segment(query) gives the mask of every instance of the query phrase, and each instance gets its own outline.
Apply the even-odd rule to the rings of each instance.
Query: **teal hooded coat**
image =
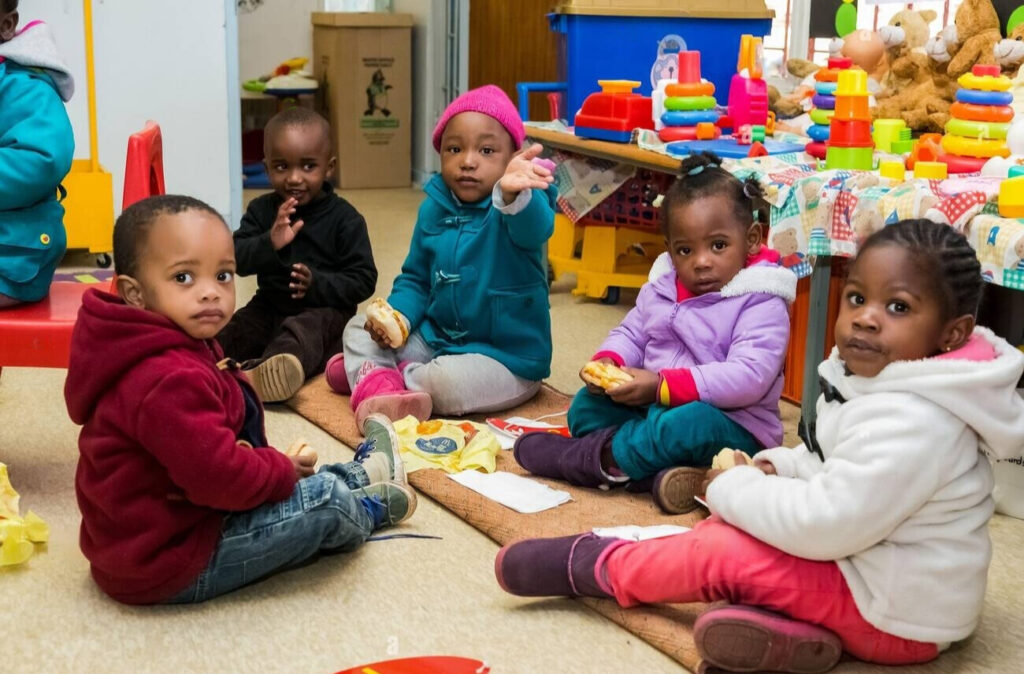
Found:
[[[472,205],[458,202],[439,175],[434,175],[424,188],[427,197],[420,208],[408,255],[387,301],[410,321],[410,332],[418,331],[438,355],[480,353],[500,362],[516,375],[529,380],[541,380],[549,375],[552,352],[547,273],[543,247],[553,231],[556,189],[534,190],[526,207],[514,215],[505,215],[494,206],[490,197]]]
[[[47,70],[23,66],[0,54],[0,293],[24,301],[37,301],[46,295],[55,270],[66,249],[66,236],[63,224],[64,210],[57,198],[58,186],[71,167],[74,149],[73,131],[58,86]]]

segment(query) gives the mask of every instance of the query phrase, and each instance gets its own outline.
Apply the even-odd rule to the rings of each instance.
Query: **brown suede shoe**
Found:
[[[707,468],[685,467],[673,467],[661,471],[655,476],[651,491],[655,502],[666,514],[682,514],[690,512],[697,508],[698,504],[694,497],[700,495],[700,490],[706,474]]]
[[[305,375],[301,363],[297,357],[291,354],[281,353],[267,358],[251,369],[244,370],[262,402],[266,403],[281,402],[289,399],[305,384]]]

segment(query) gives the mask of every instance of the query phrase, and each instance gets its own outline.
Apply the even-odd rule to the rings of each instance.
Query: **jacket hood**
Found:
[[[774,295],[782,298],[788,303],[793,302],[796,296],[797,277],[793,272],[772,262],[765,261],[756,263],[741,270],[718,292],[723,297],[735,297],[743,295],[760,293]],[[658,293],[674,301],[677,295],[675,269],[671,270],[657,277],[652,284]]]
[[[819,367],[819,373],[846,400],[871,393],[904,392],[920,396],[943,408],[972,428],[979,436],[983,451],[992,458],[1005,459],[1021,455],[1024,450],[1024,399],[1015,392],[1016,385],[1024,369],[1024,354],[986,328],[976,327],[974,333],[987,341],[995,351],[994,359],[981,361],[947,357],[889,363],[876,377],[863,377],[846,374],[845,367],[835,347],[828,358]]]
[[[182,349],[195,351],[212,360],[220,357],[217,347],[189,336],[171,321],[162,315],[128,306],[118,297],[96,289],[85,292],[72,337],[70,365],[65,385],[64,394],[70,417],[78,425],[84,424],[91,415],[100,397],[116,386],[117,382],[142,361],[170,350]]]
[[[69,69],[59,51],[49,26],[41,21],[33,21],[24,26],[11,40],[0,45],[0,61],[7,59],[23,67],[45,69],[50,76],[61,98],[66,102],[72,98],[74,91],[74,80]]]

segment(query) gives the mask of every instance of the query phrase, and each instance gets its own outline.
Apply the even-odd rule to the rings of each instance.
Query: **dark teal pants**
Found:
[[[753,455],[762,448],[754,436],[715,407],[698,401],[671,408],[658,405],[646,407],[632,407],[619,404],[604,395],[595,395],[583,388],[575,396],[568,414],[568,424],[573,437],[580,437],[602,428],[619,427],[612,441],[612,453],[617,464],[631,479],[638,480],[653,475],[663,469],[676,466],[710,466],[713,457],[723,448],[728,447]]]

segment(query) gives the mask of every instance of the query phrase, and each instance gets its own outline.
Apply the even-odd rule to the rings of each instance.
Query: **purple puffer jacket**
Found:
[[[746,429],[765,447],[778,447],[784,439],[778,404],[783,384],[783,368],[790,332],[790,321],[787,304],[795,298],[797,277],[790,271],[772,263],[759,263],[742,270],[720,291],[677,301],[676,275],[674,271],[661,276],[641,289],[635,306],[601,345],[599,352],[610,351],[620,356],[625,366],[641,368],[658,373],[664,370],[688,368],[694,380],[700,400],[717,408]]]

